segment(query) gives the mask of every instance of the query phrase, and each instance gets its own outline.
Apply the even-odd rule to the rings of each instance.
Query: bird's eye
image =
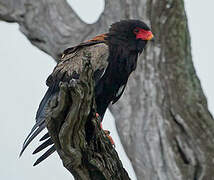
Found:
[[[135,28],[133,32],[135,33],[135,34],[139,32],[139,29],[137,28]]]

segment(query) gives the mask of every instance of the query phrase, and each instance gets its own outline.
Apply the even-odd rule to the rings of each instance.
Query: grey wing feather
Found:
[[[82,70],[82,58],[84,50],[91,52],[91,62],[94,72],[99,71],[102,73],[95,75],[95,81],[99,81],[108,65],[108,61],[107,61],[109,53],[108,46],[103,43],[98,43],[100,44],[95,44],[91,46],[86,46],[76,51],[69,54],[65,54],[64,56],[57,65],[54,69],[53,73],[49,76],[46,82],[49,88],[41,102],[38,109],[36,116],[36,123],[33,127],[30,133],[27,137],[23,145],[20,155],[21,156],[24,151],[32,140],[45,128],[45,119],[47,112],[48,102],[57,94],[59,90],[58,85],[60,81],[68,81],[74,77],[74,73],[79,74]],[[36,149],[33,153],[36,153],[44,149],[53,143],[49,137],[48,132],[39,140],[42,141],[48,139]],[[53,146],[48,150],[35,162],[34,166],[38,164],[45,159],[55,151],[55,147]]]

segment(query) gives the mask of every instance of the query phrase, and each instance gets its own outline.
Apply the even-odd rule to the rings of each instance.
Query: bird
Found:
[[[119,100],[123,93],[127,84],[128,79],[131,73],[136,69],[138,57],[143,51],[147,44],[147,42],[154,39],[154,35],[148,25],[144,21],[133,19],[126,20],[123,20],[113,23],[110,27],[108,32],[96,36],[90,40],[81,43],[75,46],[66,49],[62,54],[61,58],[57,64],[53,71],[47,79],[46,82],[48,89],[40,104],[36,114],[36,122],[24,142],[20,155],[22,155],[26,148],[39,133],[46,128],[45,120],[48,103],[59,91],[59,86],[60,82],[68,82],[72,79],[78,79],[81,71],[82,64],[82,57],[85,50],[91,52],[91,62],[94,74],[93,75],[95,83],[94,89],[95,93],[95,100],[97,107],[97,113],[102,120],[109,104],[113,104]],[[48,133],[47,133],[39,140],[44,142],[32,153],[35,154],[48,147],[51,146],[34,164],[34,166],[40,163],[52,154],[56,150],[52,141]]]

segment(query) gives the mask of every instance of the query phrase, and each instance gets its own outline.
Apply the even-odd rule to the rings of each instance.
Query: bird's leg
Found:
[[[96,117],[100,122],[100,127],[104,132],[107,137],[110,141],[113,146],[114,148],[115,146],[115,144],[112,137],[110,135],[110,131],[106,130],[103,129],[102,125],[101,118],[98,113],[96,113]]]

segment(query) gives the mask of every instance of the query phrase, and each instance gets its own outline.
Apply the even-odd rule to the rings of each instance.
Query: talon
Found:
[[[100,123],[100,127],[102,130],[102,123],[101,122],[102,120],[99,114],[97,112],[95,115],[98,120]]]
[[[102,123],[100,123],[100,126],[101,128],[104,132],[107,137],[110,141],[113,147],[115,147],[115,144],[112,137],[110,135],[110,131],[106,130],[103,130],[102,125]]]
[[[99,118],[99,114],[97,112],[96,114],[96,118]]]
[[[106,130],[103,130],[102,124],[101,120],[100,123],[100,127],[104,132],[107,137],[110,141],[113,147],[115,147],[115,144],[112,137],[110,135],[110,131]],[[96,118],[100,120],[100,119],[101,119],[99,114],[97,112],[96,114]]]
[[[104,130],[105,133],[108,137],[110,135],[110,131],[106,130]]]
[[[112,137],[108,134],[110,134],[110,132],[106,130],[104,130],[106,135],[110,141],[113,147],[115,147],[115,144]],[[107,133],[106,134],[106,132],[107,132]]]

